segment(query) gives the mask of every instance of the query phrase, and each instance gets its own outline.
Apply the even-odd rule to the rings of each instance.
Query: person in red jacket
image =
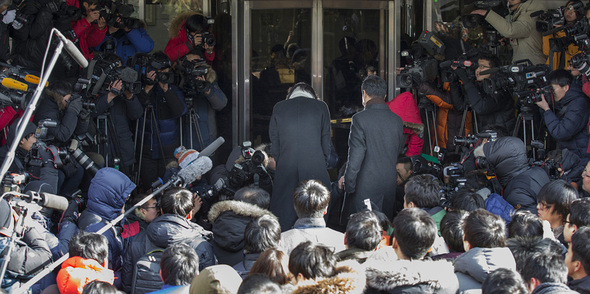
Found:
[[[94,57],[93,48],[101,44],[105,37],[107,30],[106,20],[100,16],[100,0],[67,0],[67,5],[83,8],[85,9],[84,17],[72,23],[72,29],[75,35],[73,42],[78,41],[80,50],[86,59],[90,60]]]
[[[69,248],[70,258],[65,261],[57,275],[56,282],[60,293],[65,294],[78,294],[83,292],[84,286],[94,280],[104,281],[112,285],[114,281],[114,272],[108,268],[108,242],[106,237],[101,234],[80,232],[78,235],[74,236],[70,242]]]
[[[424,143],[424,140],[422,135],[424,127],[421,120],[420,113],[415,100],[410,92],[404,92],[397,96],[389,102],[386,102],[391,110],[402,118],[403,124],[403,133],[405,140],[405,144],[407,147],[407,151],[405,152],[405,156],[409,157],[420,154]]]
[[[208,25],[206,16],[193,12],[187,12],[179,15],[173,20],[169,30],[170,38],[164,51],[173,63],[174,62],[196,48],[201,48],[204,52],[204,58],[210,65],[215,58],[214,43],[205,42],[203,35],[207,33]]]

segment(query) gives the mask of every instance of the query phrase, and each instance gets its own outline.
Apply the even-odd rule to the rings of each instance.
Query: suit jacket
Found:
[[[346,197],[344,201],[343,213],[341,219],[346,220],[348,215],[362,210],[365,206],[363,202],[366,198],[371,200],[372,209],[383,212],[391,219],[393,215],[393,206],[395,201],[396,181],[397,174],[396,167],[398,152],[403,146],[403,123],[400,117],[391,111],[386,104],[371,99],[365,109],[352,117],[349,139],[348,161],[344,176]]]

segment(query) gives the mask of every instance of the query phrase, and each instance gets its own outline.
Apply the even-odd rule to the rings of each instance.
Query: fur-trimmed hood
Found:
[[[270,215],[276,218],[269,210],[264,209],[252,204],[240,201],[232,200],[227,200],[216,203],[212,206],[208,214],[208,219],[213,224],[222,213],[227,211],[231,211],[238,215],[242,216],[246,216],[252,218],[256,218],[260,217],[264,215]]]
[[[196,14],[202,14],[194,11],[187,11],[185,12],[179,13],[171,22],[168,29],[169,34],[170,38],[174,38],[178,36],[182,33],[183,34],[185,33],[185,29],[184,25],[187,19]]]
[[[366,270],[367,293],[380,292],[393,292],[396,288],[403,287],[405,288],[412,287],[420,288],[419,292],[434,293],[454,293],[458,290],[459,286],[457,278],[454,273],[453,265],[449,262],[445,260],[431,261],[433,260],[398,260],[392,263],[388,263],[380,262],[367,265]]]
[[[251,220],[258,218],[264,215],[269,215],[276,218],[270,211],[261,208],[255,205],[239,201],[231,200],[217,202],[211,208],[208,215],[209,220],[213,225],[212,230],[215,244],[224,250],[231,252],[238,252],[242,250],[244,246],[244,234],[246,227]]]
[[[340,263],[336,269],[336,275],[328,278],[320,278],[302,281],[298,283],[292,293],[295,294],[314,294],[318,293],[329,294],[338,294],[345,293],[349,294],[356,293],[363,293],[365,286],[365,277],[361,265],[355,262],[350,262],[346,262]]]

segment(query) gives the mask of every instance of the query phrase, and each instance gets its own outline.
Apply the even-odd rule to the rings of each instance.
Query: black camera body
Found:
[[[202,59],[195,61],[190,61],[185,59],[181,63],[180,67],[185,75],[183,85],[182,83],[182,88],[185,94],[185,98],[188,97],[194,97],[201,93],[205,92],[209,86],[209,82],[207,82],[206,79],[209,69],[206,65],[206,61]],[[205,80],[197,79],[201,77]]]
[[[498,68],[499,72],[492,77],[483,81],[484,91],[489,94],[495,93],[501,89],[507,89],[525,106],[533,104],[541,100],[541,95],[552,97],[552,90],[546,78],[551,71],[550,65],[532,65],[527,59],[526,63],[522,64],[523,61],[517,61],[515,65],[509,65]]]

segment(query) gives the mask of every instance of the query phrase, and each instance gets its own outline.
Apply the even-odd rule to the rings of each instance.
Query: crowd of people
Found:
[[[4,136],[0,156],[10,172],[1,182],[8,192],[0,202],[0,264],[7,267],[1,282],[1,290],[37,293],[540,293],[590,293],[590,135],[590,85],[586,74],[569,61],[584,50],[571,45],[556,51],[555,43],[562,31],[544,39],[535,29],[533,12],[545,9],[541,0],[508,0],[510,13],[506,19],[493,10],[473,10],[510,42],[514,61],[526,58],[534,64],[549,64],[553,70],[543,74],[546,86],[527,107],[535,107],[532,120],[542,119],[547,144],[540,148],[526,134],[520,139],[519,115],[511,87],[488,88],[489,79],[500,79],[493,70],[503,66],[496,55],[479,51],[473,71],[451,62],[447,85],[437,84],[442,74],[433,74],[396,97],[387,97],[389,86],[374,67],[367,68],[356,99],[364,107],[351,118],[347,157],[338,165],[334,159],[335,148],[331,135],[330,108],[307,82],[291,83],[286,97],[274,105],[268,126],[270,142],[255,149],[248,145],[236,147],[227,161],[211,170],[202,151],[217,138],[216,113],[226,107],[228,99],[217,83],[215,40],[206,17],[194,12],[181,13],[171,22],[170,39],[164,51],[151,53],[155,44],[141,23],[120,13],[112,19],[103,14],[100,0],[28,1],[15,12],[10,0],[0,0],[0,59],[6,72],[42,73],[47,65],[42,57],[54,27],[74,42],[91,66],[81,70],[65,52],[60,58],[30,122],[22,120],[24,102],[3,105],[0,121]],[[580,0],[569,0],[563,8],[564,24],[589,23]],[[432,126],[422,124],[419,107],[421,97],[436,103],[439,115]],[[434,145],[442,148],[436,151],[458,161],[428,159],[420,153]],[[477,138],[458,148],[451,137],[465,135],[469,130],[479,130]],[[443,37],[449,48],[461,48],[466,56],[464,40]],[[439,129],[438,137],[424,142],[425,128]],[[49,199],[67,199],[67,206],[54,205]],[[13,159],[8,152],[12,144],[18,145]],[[545,157],[534,156],[543,149],[550,150]],[[457,58],[449,50],[446,60]]]

